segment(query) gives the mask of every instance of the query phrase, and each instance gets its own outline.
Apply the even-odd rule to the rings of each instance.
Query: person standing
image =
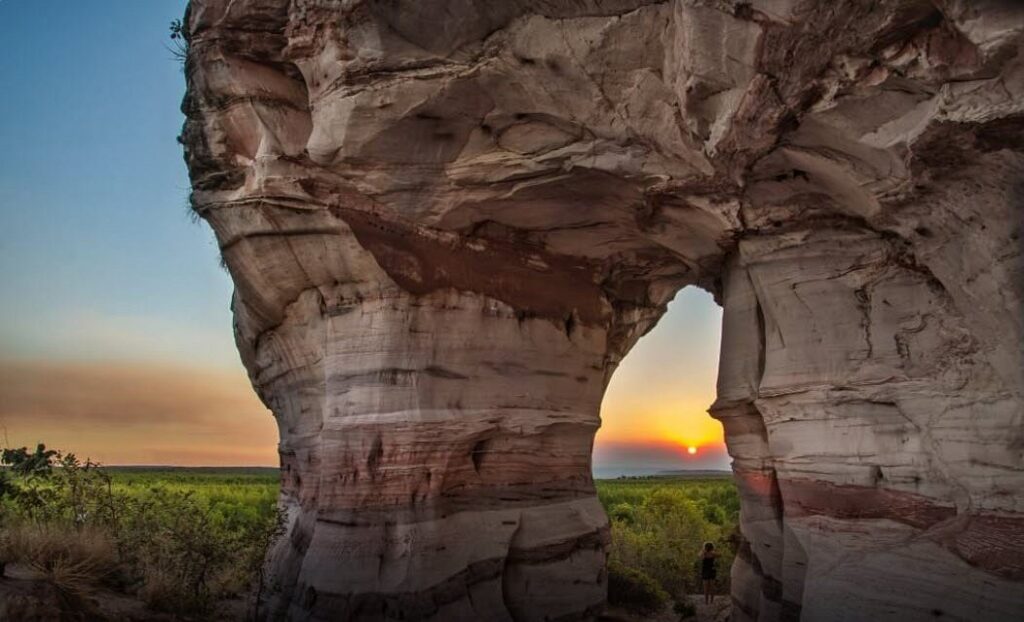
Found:
[[[705,604],[711,604],[714,596],[713,591],[713,583],[717,576],[716,567],[717,554],[714,549],[714,544],[706,541],[701,552],[701,577],[704,589]]]

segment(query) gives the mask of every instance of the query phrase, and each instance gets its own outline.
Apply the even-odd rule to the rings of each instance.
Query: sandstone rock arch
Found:
[[[619,360],[685,284],[706,288],[725,306],[721,366],[714,415],[722,421],[743,497],[744,550],[732,571],[734,619],[1013,619],[1024,609],[1024,527],[1021,214],[1024,171],[1024,13],[1016,2],[915,1],[541,0],[418,2],[394,0],[192,0],[186,20],[189,43],[183,141],[193,184],[192,206],[214,229],[236,288],[233,303],[237,343],[253,384],[278,421],[288,533],[272,551],[262,617],[302,619],[573,619],[594,616],[603,605],[607,522],[594,496],[588,461],[603,388]]]

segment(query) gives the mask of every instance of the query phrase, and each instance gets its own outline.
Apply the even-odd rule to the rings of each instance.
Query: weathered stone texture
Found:
[[[589,456],[604,387],[619,361],[684,285],[703,286],[725,306],[718,397],[710,412],[722,421],[742,496],[743,548],[732,571],[734,620],[1021,619],[1024,615],[1024,276],[1020,237],[1024,205],[1024,4],[1002,1],[467,0],[193,0],[189,10],[185,144],[196,212],[213,227],[236,287],[233,303],[238,346],[255,387],[278,419],[288,531],[271,553],[261,617],[301,619],[541,620],[590,618],[603,607],[608,524],[594,495]]]

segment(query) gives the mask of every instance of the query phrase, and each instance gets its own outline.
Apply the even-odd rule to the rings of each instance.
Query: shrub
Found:
[[[661,588],[674,596],[684,594],[696,588],[693,564],[701,545],[710,535],[702,515],[698,510],[695,503],[678,490],[660,488],[652,491],[634,511],[632,523],[613,521],[612,559],[643,572],[658,582]]]
[[[232,536],[213,520],[208,506],[195,498],[192,493],[179,493],[156,488],[137,500],[125,527],[127,550],[135,567],[139,569],[143,583],[142,596],[156,609],[195,612],[207,611],[212,601],[211,582],[230,562],[235,548]]]
[[[685,620],[694,617],[697,613],[696,608],[688,597],[680,597],[675,603],[672,610],[679,616],[680,620]]]
[[[7,507],[8,513],[41,525],[61,526],[78,529],[88,525],[113,527],[118,519],[118,513],[126,502],[113,491],[111,479],[97,464],[90,461],[82,462],[74,455],[45,449],[45,445],[39,444],[33,454],[26,449],[4,449],[0,455],[0,462],[7,466],[11,477],[6,472],[1,493],[11,502]]]
[[[620,563],[613,561],[608,564],[608,602],[642,615],[651,615],[663,609],[668,601],[669,596],[658,584],[654,579],[638,569],[625,566]]]
[[[704,519],[708,522],[715,525],[722,525],[726,522],[725,513],[721,507],[710,504],[705,504],[702,509]]]
[[[610,508],[608,513],[611,520],[620,521],[629,524],[634,523],[634,507],[626,503],[619,503]]]
[[[6,467],[0,475],[0,572],[6,563],[20,563],[35,569],[60,592],[64,611],[74,617],[89,612],[87,589],[100,583],[137,593],[153,608],[202,616],[211,613],[214,602],[220,596],[236,595],[251,586],[268,545],[280,531],[281,520],[268,498],[259,497],[263,511],[235,512],[233,505],[212,501],[182,487],[155,485],[134,488],[115,485],[111,474],[91,461],[81,462],[72,454],[63,455],[39,445],[33,453],[24,448],[2,451],[0,459]]]
[[[701,589],[698,557],[703,542],[712,541],[717,544],[719,573],[714,589],[720,593],[729,591],[729,569],[735,550],[734,535],[738,518],[738,497],[734,483],[725,479],[667,478],[654,477],[597,481],[598,494],[611,520],[612,543],[610,550],[610,559],[625,566],[637,569],[652,578],[676,600]]]

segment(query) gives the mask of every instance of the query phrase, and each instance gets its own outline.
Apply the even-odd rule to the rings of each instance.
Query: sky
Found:
[[[0,437],[4,446],[30,445],[39,441],[111,464],[276,465],[276,425],[253,393],[233,345],[229,304],[232,282],[219,265],[212,233],[191,219],[187,210],[188,178],[176,138],[183,120],[179,107],[185,84],[181,67],[167,48],[169,23],[183,14],[184,0],[0,0],[0,39],[6,43],[0,67]],[[720,425],[704,412],[714,399],[721,313],[708,294],[690,287],[679,294],[658,326],[640,341],[613,376],[602,409],[603,425],[594,447],[595,473],[609,475],[687,468],[728,468]]]

